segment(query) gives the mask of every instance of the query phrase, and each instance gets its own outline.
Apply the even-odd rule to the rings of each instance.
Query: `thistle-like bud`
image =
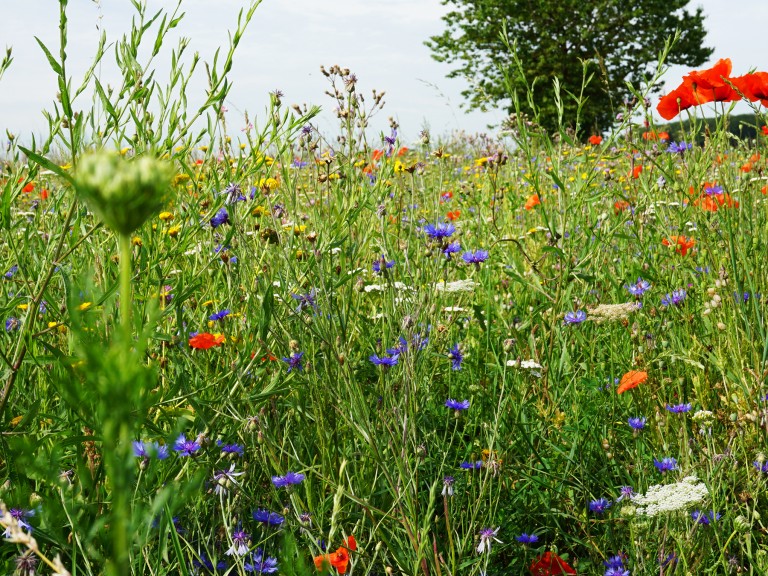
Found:
[[[149,156],[128,159],[117,154],[104,151],[100,151],[83,155],[78,166],[75,184],[78,193],[108,228],[119,234],[128,236],[162,208],[170,196],[170,188],[175,171],[169,163]]]

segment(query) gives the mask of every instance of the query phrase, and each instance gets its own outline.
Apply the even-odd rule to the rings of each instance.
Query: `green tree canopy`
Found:
[[[687,0],[442,0],[443,4],[455,8],[442,17],[447,26],[444,33],[426,42],[436,60],[459,65],[447,76],[471,78],[473,85],[463,92],[471,108],[480,108],[488,102],[511,104],[510,94],[503,80],[503,71],[507,71],[526,113],[531,113],[524,94],[525,86],[500,35],[505,25],[510,42],[515,44],[528,83],[534,82],[535,105],[540,109],[540,122],[550,131],[558,125],[552,80],[559,79],[565,112],[564,123],[574,125],[577,103],[565,93],[582,95],[583,63],[587,63],[587,72],[595,75],[583,92],[587,100],[580,117],[580,132],[606,129],[612,124],[625,99],[631,98],[626,81],[637,87],[653,70],[659,54],[668,39],[679,30],[681,34],[668,56],[667,63],[694,66],[702,65],[714,50],[703,45],[706,34],[702,9],[686,10]]]

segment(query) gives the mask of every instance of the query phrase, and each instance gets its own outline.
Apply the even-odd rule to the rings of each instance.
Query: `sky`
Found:
[[[229,131],[245,127],[245,111],[259,123],[269,101],[269,91],[282,90],[284,104],[317,104],[325,109],[315,122],[322,132],[335,133],[334,102],[324,94],[330,85],[318,68],[335,64],[348,68],[358,76],[358,91],[368,97],[373,89],[386,92],[384,109],[371,121],[371,131],[389,133],[388,117],[397,119],[404,142],[415,140],[421,129],[428,127],[433,134],[446,135],[457,129],[472,133],[485,131],[504,117],[504,110],[466,113],[461,92],[469,86],[466,79],[447,79],[452,66],[434,61],[423,41],[445,29],[441,17],[448,9],[438,0],[325,0],[264,0],[257,10],[237,50],[230,78],[234,84],[226,102]],[[5,130],[20,136],[43,133],[47,125],[41,111],[52,107],[57,91],[56,79],[34,37],[44,41],[55,55],[58,51],[58,9],[56,0],[17,0],[4,8],[0,28],[0,47],[12,46],[14,62],[0,81],[0,136],[5,141]],[[768,22],[767,0],[693,0],[689,7],[701,6],[706,14],[707,44],[715,48],[710,64],[723,57],[731,57],[736,75],[752,69],[767,69],[759,41]],[[198,51],[202,60],[211,62],[218,46],[225,52],[230,31],[235,29],[239,10],[249,3],[245,0],[183,0],[181,11],[186,14],[157,58],[157,79],[164,83],[169,69],[170,54],[181,36],[191,39],[187,57]],[[130,21],[135,11],[129,0],[70,0],[68,8],[69,30],[67,66],[77,86],[91,62],[101,30],[106,32],[108,43],[117,40],[130,29]],[[191,104],[202,102],[206,84],[204,67],[200,65],[187,93]],[[103,84],[117,81],[113,49],[98,70]],[[678,84],[688,68],[672,67],[664,77],[669,90]],[[148,0],[149,15],[161,8],[172,11],[177,2]],[[75,109],[90,107],[90,92],[85,91]]]

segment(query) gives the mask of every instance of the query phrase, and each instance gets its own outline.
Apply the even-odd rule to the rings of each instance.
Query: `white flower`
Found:
[[[455,292],[470,292],[474,291],[475,287],[479,286],[479,283],[469,280],[459,280],[445,283],[447,282],[440,281],[434,285],[435,290],[439,292],[446,292],[450,293]]]
[[[632,501],[637,507],[637,513],[649,516],[655,516],[661,513],[673,512],[684,509],[690,505],[704,500],[708,495],[708,491],[705,485],[694,476],[688,476],[681,481],[672,484],[651,486],[646,493],[633,496]]]

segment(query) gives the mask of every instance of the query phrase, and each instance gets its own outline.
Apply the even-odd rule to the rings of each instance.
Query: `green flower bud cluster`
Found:
[[[149,218],[159,211],[170,198],[171,183],[176,171],[170,163],[150,156],[128,159],[116,153],[104,151],[98,151],[84,155],[79,161],[75,181],[75,186],[78,193],[106,226],[118,234],[127,236],[136,230]]]

